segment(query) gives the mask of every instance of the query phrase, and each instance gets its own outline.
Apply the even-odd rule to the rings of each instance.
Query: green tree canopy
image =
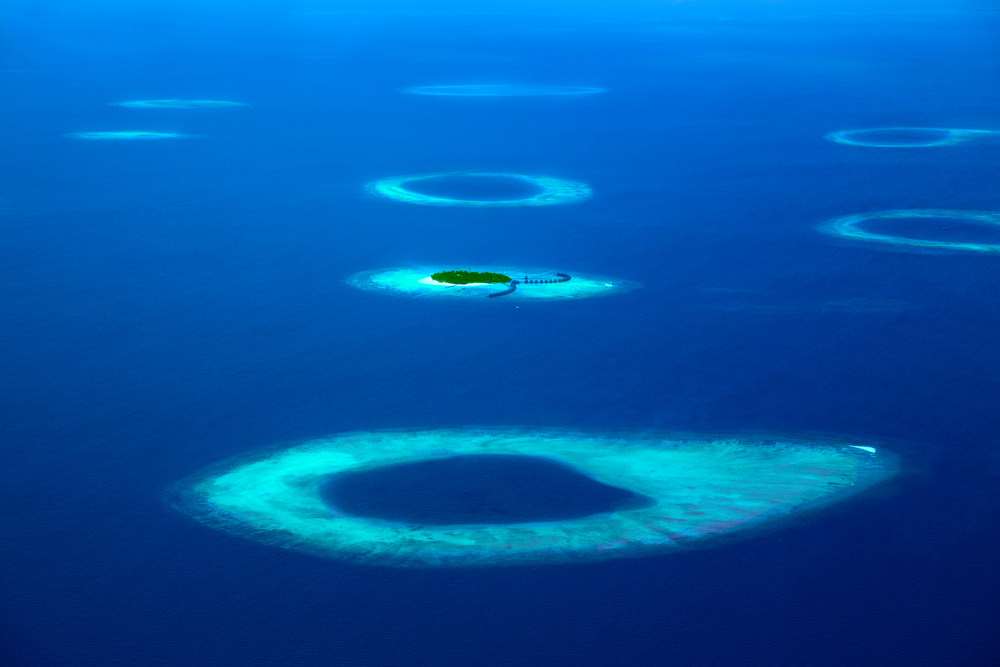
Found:
[[[431,278],[438,282],[460,285],[464,284],[479,283],[509,283],[512,279],[504,274],[489,272],[481,272],[458,270],[445,271],[432,274]]]

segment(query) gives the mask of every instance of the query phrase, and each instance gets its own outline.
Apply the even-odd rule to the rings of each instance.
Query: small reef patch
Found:
[[[84,132],[72,133],[65,135],[65,137],[83,140],[109,141],[126,140],[161,140],[166,139],[189,138],[191,135],[171,133],[144,131],[113,131],[109,132]]]
[[[243,103],[226,101],[210,100],[192,100],[162,99],[160,100],[147,100],[118,102],[108,103],[114,106],[119,106],[129,108],[158,109],[196,109],[225,108],[247,106]]]

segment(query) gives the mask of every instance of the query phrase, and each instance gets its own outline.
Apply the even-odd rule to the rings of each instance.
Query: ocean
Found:
[[[1000,131],[1000,12],[988,3],[680,2],[386,2],[196,3],[10,2],[0,7],[0,171],[2,518],[0,660],[4,666],[464,666],[992,665],[1000,653],[1000,344],[1000,258],[996,251],[887,243],[828,234],[831,219],[882,211],[912,212],[892,222],[867,221],[885,236],[1000,246],[1000,226],[925,212],[1000,212],[1000,141],[988,134],[946,145],[889,148],[836,143],[829,133],[877,128],[952,128]],[[897,476],[842,503],[794,517],[774,530],[638,558],[454,568],[388,567],[312,555],[212,529],[175,510],[170,490],[209,465],[337,433],[456,428],[566,429],[849,439],[886,448],[900,456]],[[361,271],[427,265],[534,267],[632,281],[638,288],[597,298],[556,300],[417,298],[357,289],[347,281]],[[593,196],[576,204],[519,207],[424,206],[382,198],[365,186],[386,177],[462,172],[542,175],[587,184]],[[414,86],[574,86],[596,91],[563,95],[428,95]],[[131,108],[113,103],[162,99],[234,101],[243,107]],[[185,134],[154,140],[89,140],[74,133],[131,131]]]

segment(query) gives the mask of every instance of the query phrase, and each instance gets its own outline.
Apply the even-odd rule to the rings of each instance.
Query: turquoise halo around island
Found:
[[[423,266],[394,268],[360,272],[347,279],[348,284],[362,290],[377,291],[396,296],[442,299],[466,299],[541,300],[579,299],[625,293],[634,289],[640,285],[632,281],[562,271],[513,267],[477,267],[476,271],[495,272],[510,278],[509,282],[481,282],[456,284],[435,280],[433,276],[456,269],[454,266]]]
[[[864,225],[873,221],[893,221],[906,220],[925,221],[928,226],[939,224],[941,220],[950,220],[954,223],[992,226],[1000,225],[1000,213],[992,212],[926,209],[909,209],[905,210],[891,210],[850,215],[838,218],[826,223],[818,228],[823,232],[855,240],[885,244],[902,248],[916,248],[934,250],[988,253],[1000,253],[1000,244],[964,242],[916,238],[896,235],[882,234],[865,230]]]
[[[167,497],[174,506],[204,524],[241,537],[321,556],[367,564],[401,567],[475,567],[584,561],[662,554],[709,545],[718,538],[752,534],[779,527],[781,519],[793,513],[816,510],[864,490],[894,475],[898,464],[895,455],[871,444],[752,435],[712,436],[647,432],[583,432],[546,429],[478,429],[341,433],[277,451],[222,462],[177,485]],[[500,455],[562,467],[567,473],[588,478],[588,483],[619,492],[617,501],[568,516],[539,515],[502,520],[506,512],[478,514],[479,492],[497,494],[497,483],[486,477],[459,475],[419,478],[437,463],[458,460],[488,461]],[[429,498],[375,488],[365,489],[374,502],[395,505],[394,516],[340,503],[325,493],[329,485],[358,484],[359,475],[398,474],[407,469],[405,482],[461,489],[460,508],[421,505]],[[559,502],[545,496],[543,477],[540,496],[532,496],[535,506]],[[520,485],[508,491],[520,503]],[[466,523],[449,523],[453,516],[461,516]]]
[[[949,146],[968,142],[979,139],[1000,139],[1000,131],[942,128],[893,127],[855,130],[846,130],[829,133],[825,138],[833,142],[853,146],[884,148],[915,148]]]
[[[149,131],[106,131],[104,132],[78,132],[65,135],[66,137],[84,140],[106,141],[133,140],[160,140],[167,139],[188,138],[193,135],[188,135],[176,133],[153,132]]]
[[[422,95],[445,96],[480,97],[546,96],[590,95],[605,92],[604,88],[595,87],[571,86],[497,84],[464,84],[462,85],[442,85],[420,86],[405,89],[405,92]]]
[[[500,172],[462,171],[386,178],[366,185],[366,189],[374,194],[405,203],[430,206],[486,208],[491,207],[546,206],[581,203],[593,196],[590,187],[583,183],[550,177]],[[406,187],[411,184],[449,177],[495,179],[499,180],[510,179],[535,188],[537,192],[532,195],[509,199],[465,199],[418,193]]]
[[[174,109],[195,109],[224,108],[246,106],[244,103],[226,101],[210,100],[192,100],[162,99],[160,100],[145,100],[118,102],[108,103],[114,106],[119,106],[129,108]]]

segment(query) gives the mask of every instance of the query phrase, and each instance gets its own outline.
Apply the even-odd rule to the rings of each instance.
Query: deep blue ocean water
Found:
[[[835,3],[349,3],[155,5],[10,2],[4,3],[0,53],[0,258],[3,427],[0,663],[13,666],[516,665],[988,665],[1000,654],[1000,410],[1000,256],[902,251],[823,235],[815,227],[836,216],[888,209],[1000,210],[1000,142],[919,149],[862,149],[823,140],[830,131],[876,127],[1000,128],[1000,15],[988,5],[846,6]],[[170,486],[217,461],[338,431],[469,426],[821,434],[872,440],[902,454],[903,472],[894,482],[779,531],[668,556],[578,564],[443,570],[375,568],[307,556],[210,530],[175,511],[163,499]],[[545,303],[406,299],[355,290],[344,279],[359,270],[438,263],[535,266],[641,281],[643,288],[610,298]],[[380,177],[465,170],[549,175],[588,183],[594,198],[575,206],[481,209],[409,206],[375,198],[363,186]],[[602,95],[457,99],[405,94],[407,86],[512,83],[603,87]],[[227,109],[127,109],[106,103],[161,98],[235,100],[250,106]],[[150,130],[199,135],[179,140],[94,142],[64,138],[68,132]]]

